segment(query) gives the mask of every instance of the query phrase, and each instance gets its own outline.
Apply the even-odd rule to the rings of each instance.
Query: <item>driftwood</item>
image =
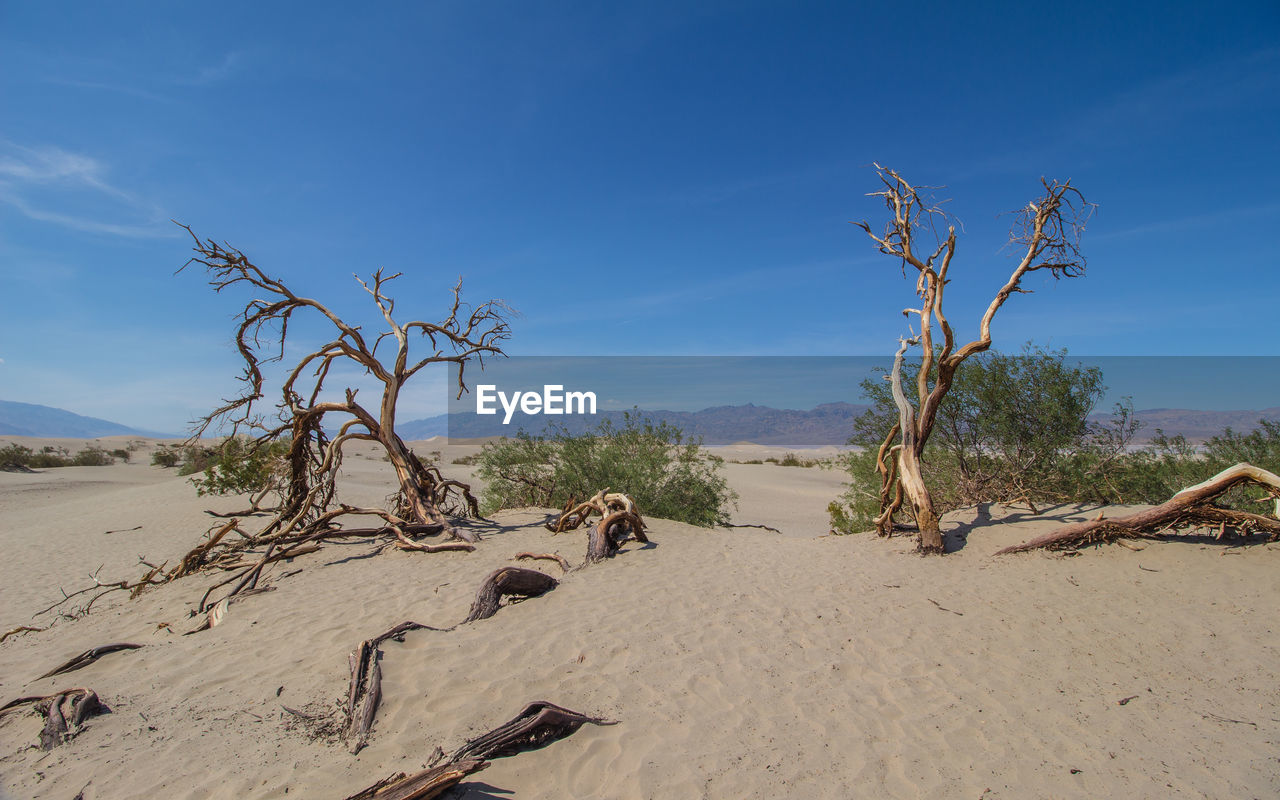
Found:
[[[463,624],[491,617],[497,612],[502,596],[508,596],[523,598],[539,596],[555,588],[559,584],[556,579],[540,571],[515,567],[503,567],[491,573],[482,583],[478,590],[469,614]]]
[[[346,798],[346,800],[431,800],[451,788],[468,775],[489,767],[489,762],[477,759],[448,763],[427,769],[410,776],[402,772],[394,775]]]
[[[118,651],[138,649],[143,645],[128,643],[115,643],[92,648],[83,652],[40,676],[37,680],[77,670],[87,666],[95,662],[103,656]]]
[[[547,521],[545,527],[554,534],[577,529],[592,515],[606,516],[614,511],[626,511],[638,514],[635,501],[626,494],[609,492],[607,487],[586,501],[576,505],[572,497],[558,516]]]
[[[597,563],[616,554],[621,544],[631,538],[641,542],[648,542],[641,519],[636,513],[629,511],[618,511],[605,516],[589,530],[588,537],[587,563]]]
[[[530,703],[516,717],[493,731],[468,741],[443,764],[429,768],[410,776],[399,773],[377,783],[345,800],[429,800],[438,796],[467,776],[488,766],[488,759],[508,756],[535,749],[572,734],[584,724],[613,725],[617,722],[588,716],[544,701]]]
[[[1208,480],[1180,491],[1164,504],[1121,517],[1107,518],[1101,514],[1096,519],[1067,525],[1024,543],[1002,549],[997,555],[1028,551],[1041,548],[1063,549],[1112,540],[1121,537],[1151,537],[1170,528],[1207,525],[1232,526],[1244,532],[1259,530],[1280,538],[1280,500],[1277,500],[1277,513],[1273,517],[1216,506],[1211,501],[1235,486],[1249,484],[1260,486],[1280,499],[1280,476],[1246,463],[1240,463],[1222,471]]]
[[[445,632],[455,629],[458,625],[446,629],[436,628],[407,620],[372,639],[364,640],[349,655],[350,676],[347,700],[344,709],[343,736],[351,753],[356,754],[366,745],[381,698],[380,644],[391,637],[402,642],[404,633],[422,629]],[[539,571],[516,567],[504,567],[490,573],[480,585],[468,616],[460,625],[488,618],[496,614],[503,596],[524,598],[539,596],[555,588],[559,584],[556,579]]]
[[[10,701],[0,708],[0,714],[15,710],[25,705],[31,705],[46,718],[46,723],[40,735],[40,748],[47,751],[68,740],[78,733],[85,720],[90,716],[107,710],[101,703],[96,691],[86,688],[71,688],[52,695],[25,697]]]
[[[349,656],[350,679],[343,734],[351,753],[356,754],[365,746],[381,696],[380,644],[391,637],[403,642],[403,634],[409,631],[422,629],[439,630],[411,621],[406,621],[371,639],[363,641]]]
[[[538,701],[529,704],[510,721],[488,733],[468,741],[450,757],[450,763],[472,758],[488,759],[508,756],[535,749],[572,734],[583,724],[612,725],[617,722],[588,716],[544,701]]]

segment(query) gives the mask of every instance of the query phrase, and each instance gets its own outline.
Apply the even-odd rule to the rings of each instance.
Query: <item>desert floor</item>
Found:
[[[442,628],[463,620],[481,578],[520,551],[558,552],[577,564],[585,553],[585,533],[552,535],[541,527],[544,510],[514,510],[474,523],[485,539],[474,553],[377,552],[371,543],[333,545],[269,572],[274,590],[236,602],[217,628],[189,636],[189,611],[212,581],[192,576],[128,600],[120,592],[102,599],[90,615],[0,643],[0,702],[79,685],[96,689],[112,713],[92,718],[76,738],[46,754],[35,746],[43,723],[29,710],[0,717],[0,795],[16,798],[343,798],[392,773],[420,769],[438,745],[448,751],[507,720],[531,700],[546,700],[619,723],[583,729],[542,749],[498,760],[453,791],[458,798],[823,798],[1280,797],[1280,544],[1235,548],[1198,540],[1089,548],[1072,557],[1043,553],[995,558],[994,551],[1091,511],[984,508],[948,516],[949,556],[926,560],[911,554],[909,540],[827,536],[825,504],[840,491],[841,474],[829,470],[729,463],[726,472],[741,497],[734,521],[772,525],[784,534],[753,529],[709,530],[649,519],[652,546],[629,545],[614,559],[568,574],[557,589],[450,632],[417,631],[383,645],[383,699],[368,747],[357,756],[281,709],[283,705],[321,716],[334,712],[348,685],[347,655],[357,643],[408,619]],[[173,471],[150,467],[145,449],[129,464],[0,474],[0,629],[54,623],[54,615],[31,616],[97,574],[103,581],[138,575],[140,559],[172,562],[193,546],[213,521],[202,510],[242,507],[238,498],[202,498]],[[378,504],[393,488],[388,464],[369,453],[347,459],[345,500]],[[60,677],[36,677],[83,650],[116,641],[144,644]],[[471,469],[449,461],[478,448],[424,443],[418,451],[442,450],[446,474],[466,478]],[[720,454],[742,460],[783,451],[737,444]],[[534,564],[560,578],[556,564]]]

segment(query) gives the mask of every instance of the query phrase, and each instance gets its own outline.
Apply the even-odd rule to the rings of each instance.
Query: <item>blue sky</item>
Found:
[[[170,217],[238,247],[263,268],[356,319],[376,324],[351,275],[383,267],[404,272],[396,294],[404,314],[436,319],[458,274],[471,301],[501,297],[517,308],[512,354],[880,355],[893,350],[913,288],[848,220],[878,220],[871,161],[890,165],[915,182],[940,185],[965,227],[948,295],[949,317],[967,334],[1010,268],[1005,213],[1033,198],[1042,175],[1070,180],[1100,207],[1084,239],[1090,273],[1079,281],[1031,281],[1035,294],[1013,297],[993,328],[997,345],[1014,349],[1030,339],[1084,355],[1280,355],[1273,320],[1280,301],[1274,232],[1280,229],[1280,10],[1274,2],[1129,4],[1119,9],[1078,4],[586,3],[184,4],[0,2],[0,398],[52,405],[149,429],[174,430],[236,388],[231,317],[244,298],[214,295],[195,270],[173,275],[189,252]],[[433,376],[405,399],[408,418],[444,410]]]

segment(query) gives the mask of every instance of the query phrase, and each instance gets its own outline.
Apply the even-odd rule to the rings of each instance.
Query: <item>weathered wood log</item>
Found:
[[[398,773],[346,798],[346,800],[431,800],[451,788],[468,775],[486,768],[490,763],[480,759],[470,759],[457,762],[452,762],[427,769],[410,776],[402,772]]]
[[[589,716],[543,701],[528,704],[515,718],[496,729],[468,741],[443,764],[431,767],[410,776],[397,773],[351,796],[345,800],[430,800],[455,785],[468,775],[483,769],[489,765],[488,759],[509,756],[541,747],[572,734],[584,724],[613,725],[617,722]]]
[[[31,705],[46,718],[46,723],[40,735],[40,749],[48,751],[66,741],[75,735],[89,716],[106,711],[95,691],[87,688],[71,688],[52,695],[23,697],[10,701],[0,708],[0,713],[12,711],[26,705]]]
[[[1213,524],[1235,526],[1244,531],[1259,530],[1280,536],[1280,519],[1216,506],[1211,501],[1237,485],[1252,484],[1261,486],[1280,498],[1280,476],[1246,463],[1241,463],[1224,470],[1206,481],[1178,492],[1168,501],[1158,506],[1121,517],[1107,518],[1101,514],[1094,520],[1069,524],[1024,543],[1002,549],[996,555],[1028,551],[1041,548],[1054,549],[1070,548],[1125,537],[1148,537],[1172,527]]]
[[[441,630],[407,620],[397,625],[376,637],[363,641],[349,656],[350,678],[343,733],[351,753],[356,754],[366,745],[381,697],[380,645],[383,641],[393,638],[403,642],[403,634],[409,631],[422,629]]]
[[[490,759],[514,755],[529,750],[538,749],[553,741],[569,736],[584,724],[613,725],[617,722],[589,716],[543,701],[536,701],[528,705],[512,719],[498,728],[468,741],[449,758],[451,764],[468,759]]]
[[[503,567],[489,574],[480,586],[464,624],[491,617],[497,612],[502,596],[513,596],[522,598],[539,596],[555,588],[559,584],[556,579],[540,571],[515,567]]]
[[[630,537],[642,542],[649,542],[644,533],[643,523],[638,515],[630,511],[618,511],[605,516],[588,531],[587,563],[596,563],[616,554],[620,546]]]
[[[93,663],[103,656],[117,651],[139,649],[143,645],[128,643],[115,643],[92,648],[83,652],[40,676],[37,680],[81,669]]]

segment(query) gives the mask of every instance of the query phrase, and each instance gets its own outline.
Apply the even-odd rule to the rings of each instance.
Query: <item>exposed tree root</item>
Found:
[[[403,640],[403,634],[409,631],[422,629],[441,630],[410,621],[406,621],[371,639],[363,641],[348,657],[351,671],[343,734],[351,753],[356,754],[365,746],[381,696],[380,644],[387,639]]]
[[[564,572],[571,572],[571,567],[567,559],[557,554],[551,553],[544,553],[523,552],[515,554],[514,559],[517,560],[531,559],[538,560],[552,560],[559,564]]]
[[[115,643],[92,648],[83,652],[40,676],[37,680],[81,669],[95,662],[103,656],[118,651],[138,649],[144,645],[128,643]]]
[[[1241,463],[1224,470],[1208,480],[1180,491],[1168,501],[1156,507],[1121,517],[1107,518],[1101,514],[1094,520],[1066,525],[1022,544],[1004,548],[997,555],[1041,549],[1067,549],[1124,537],[1151,537],[1173,528],[1213,525],[1225,530],[1227,525],[1246,533],[1259,530],[1280,538],[1280,499],[1277,500],[1277,514],[1273,517],[1216,506],[1211,501],[1236,485],[1251,484],[1264,488],[1275,497],[1280,498],[1280,476],[1245,463]]]
[[[463,624],[491,617],[497,612],[502,596],[523,598],[539,596],[555,588],[559,584],[556,579],[539,571],[515,567],[503,567],[491,573],[482,583],[478,590],[469,614]]]
[[[2,642],[11,636],[13,636],[28,632],[42,632],[48,629],[29,626],[18,626],[0,635],[0,642]]]
[[[611,493],[607,487],[586,501],[575,505],[572,497],[559,516],[548,520],[544,526],[553,533],[559,533],[576,529],[586,522],[591,515],[605,516],[616,511],[625,511],[637,513],[636,504],[629,496],[621,493]]]
[[[411,776],[399,773],[381,781],[350,797],[346,800],[431,800],[467,776],[488,766],[488,759],[509,756],[535,749],[572,734],[584,724],[611,725],[616,722],[588,716],[550,703],[540,701],[529,704],[516,717],[493,731],[468,741],[443,764],[431,767]]]
[[[638,515],[631,511],[616,511],[604,517],[589,530],[588,537],[587,563],[597,563],[616,554],[622,543],[632,538],[645,543],[649,541],[645,535],[643,523]]]
[[[71,688],[52,695],[25,697],[10,701],[0,708],[0,714],[15,710],[25,705],[31,705],[46,718],[46,723],[40,735],[40,749],[48,751],[75,736],[80,730],[85,720],[90,716],[107,711],[94,690],[86,688]]]
[[[529,704],[510,721],[488,733],[467,742],[449,758],[450,763],[472,758],[489,759],[514,755],[529,750],[538,749],[553,741],[569,736],[584,724],[613,725],[617,722],[589,716],[543,701],[538,701]]]
[[[345,799],[347,800],[432,800],[458,783],[465,777],[488,767],[489,762],[478,759],[457,762],[452,762],[427,769],[409,776],[402,772],[391,776]]]

